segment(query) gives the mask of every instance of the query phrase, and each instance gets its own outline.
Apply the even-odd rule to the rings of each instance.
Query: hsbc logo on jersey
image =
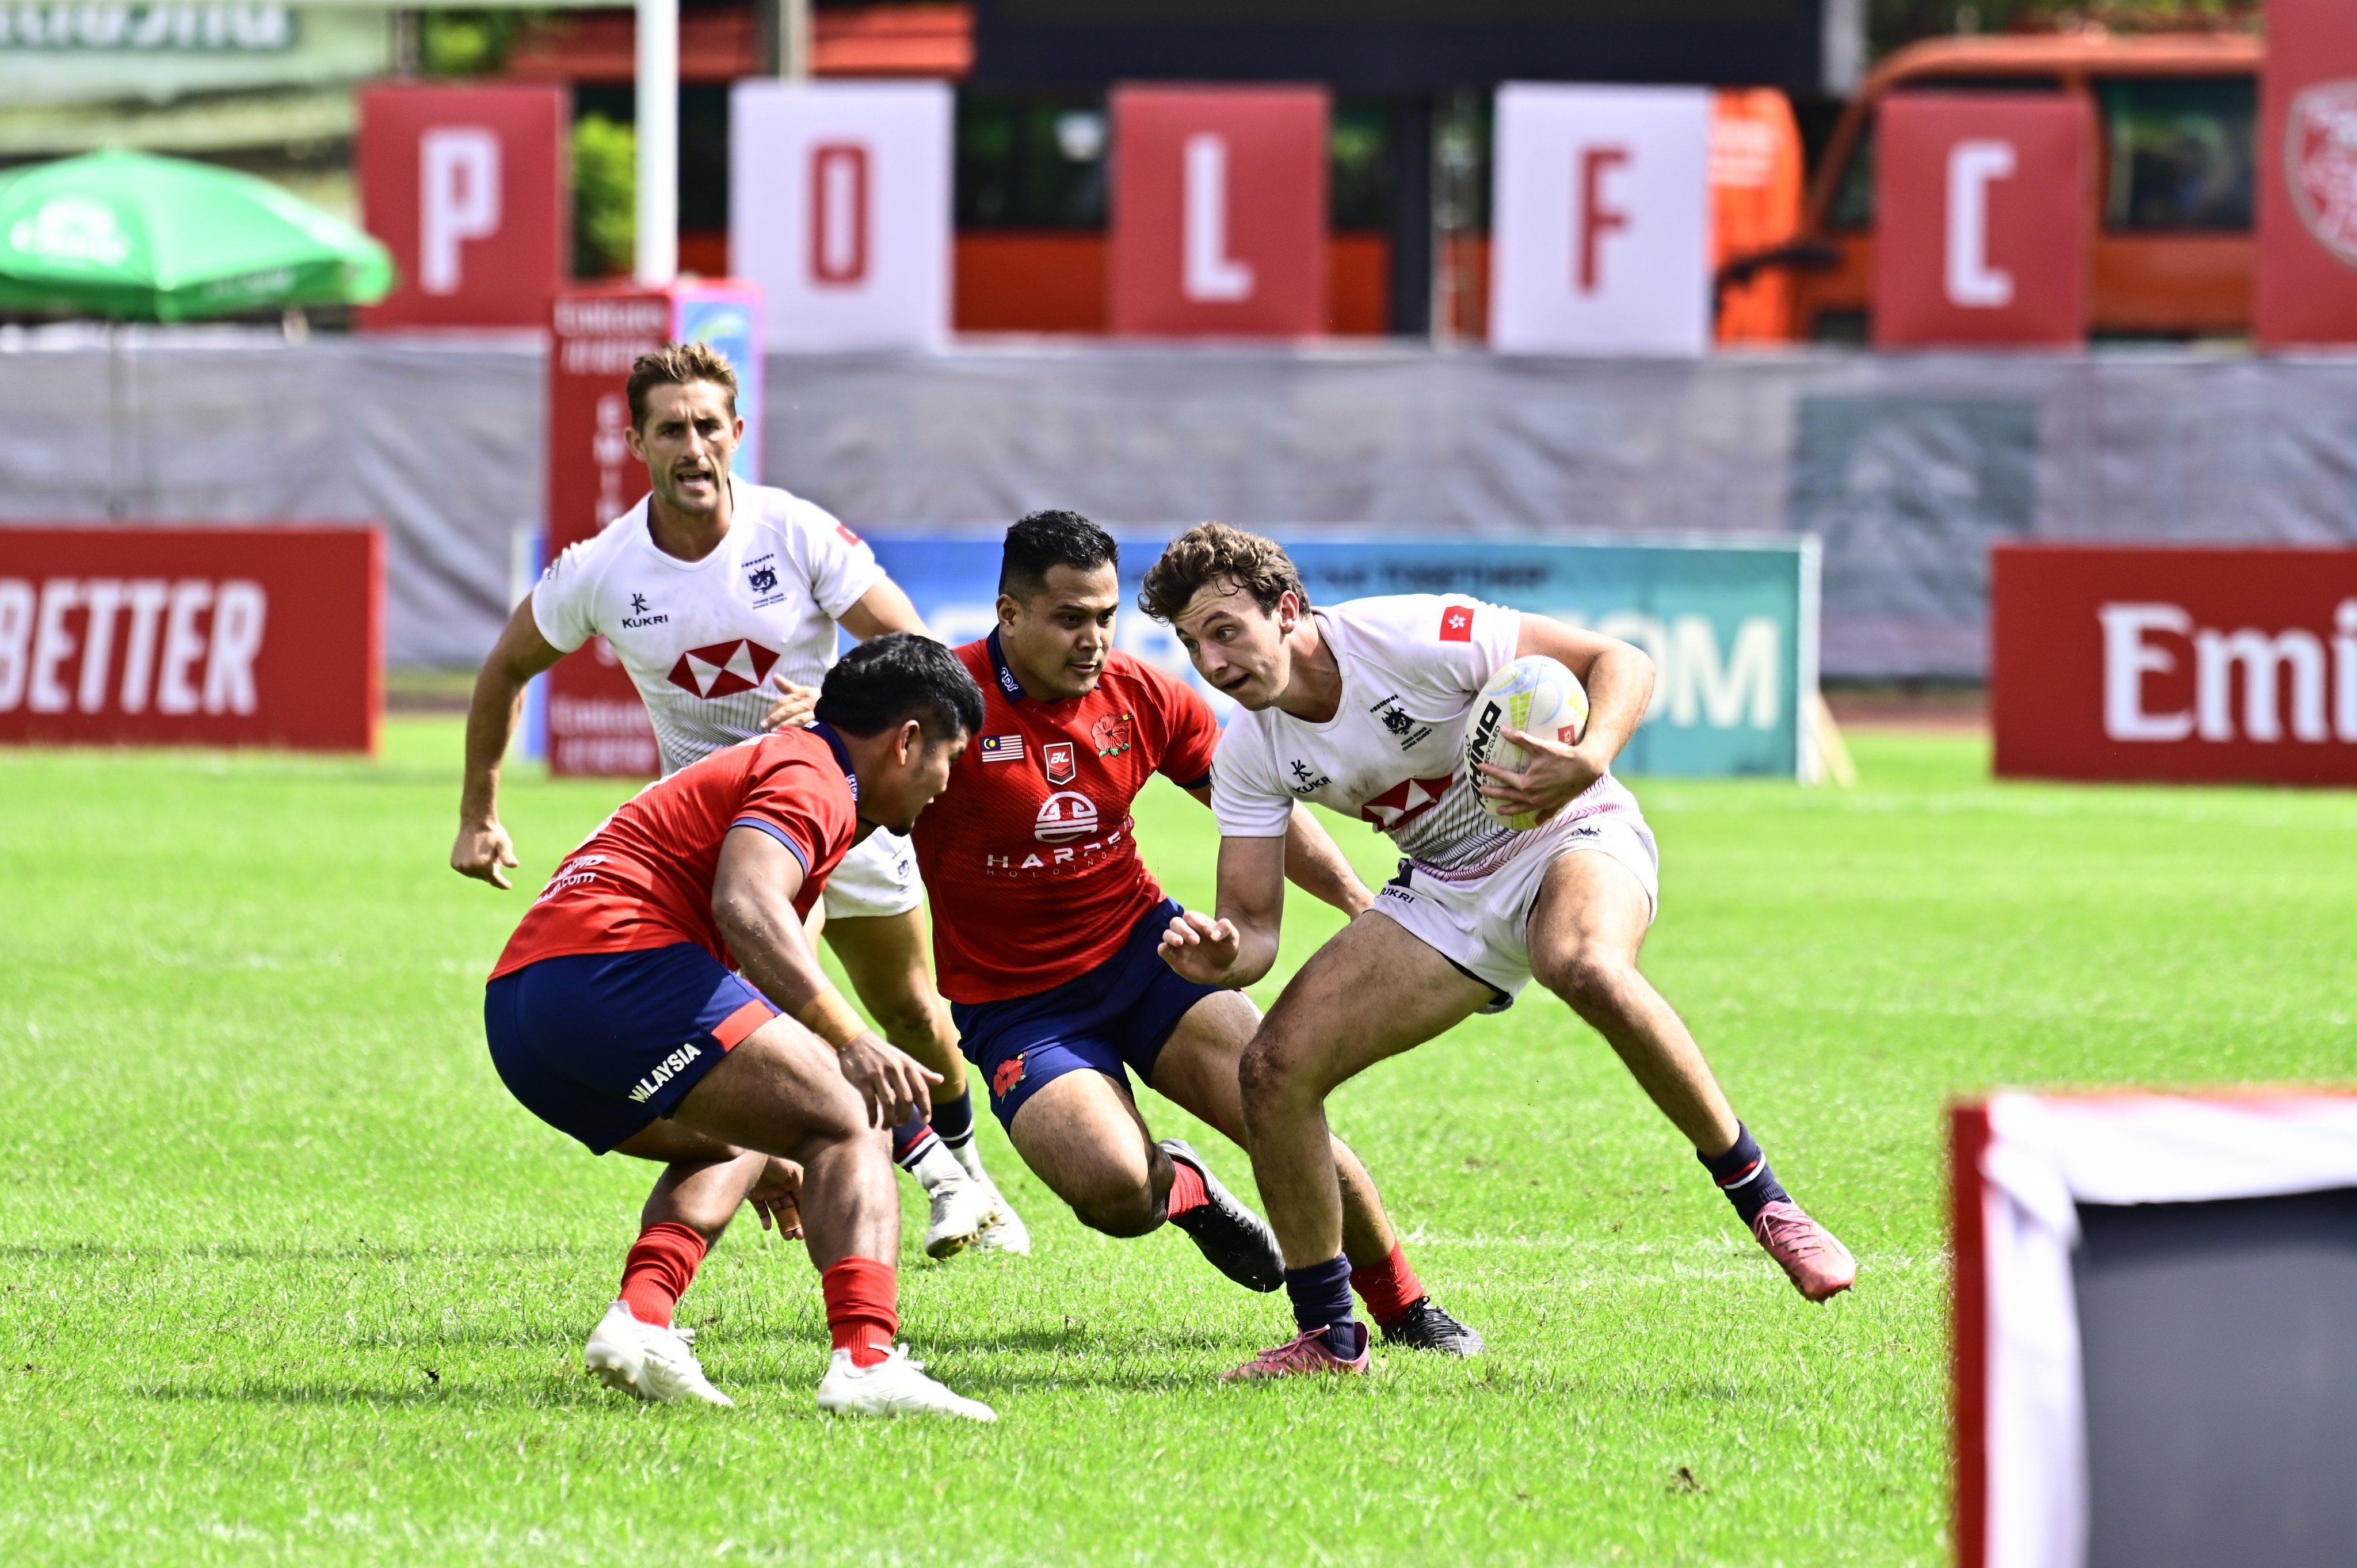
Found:
[[[1060,790],[1049,797],[1039,809],[1035,824],[1035,837],[1042,843],[1059,843],[1087,837],[1097,832],[1100,814],[1093,802],[1078,792]]]
[[[1453,783],[1453,775],[1426,779],[1408,779],[1366,801],[1361,808],[1361,816],[1382,832],[1394,832],[1436,805]]]
[[[1077,776],[1075,744],[1070,741],[1043,743],[1041,749],[1041,757],[1046,779],[1052,786],[1063,786],[1073,782]]]
[[[667,676],[672,684],[706,700],[753,690],[759,685],[778,661],[779,653],[741,638],[733,641],[686,650]]]

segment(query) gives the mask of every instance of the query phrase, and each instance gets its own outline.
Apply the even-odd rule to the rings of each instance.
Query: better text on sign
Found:
[[[382,304],[361,311],[362,327],[534,327],[544,319],[549,296],[569,272],[570,217],[565,172],[566,97],[561,88],[534,86],[440,88],[374,87],[361,93],[357,166],[366,227],[392,251],[399,272],[398,285]]]
[[[1685,356],[1704,353],[1711,338],[1713,100],[1704,90],[1509,83],[1497,92],[1491,343],[1502,352]]]
[[[2001,775],[2081,779],[2357,785],[2357,550],[2020,546],[1993,551],[1991,675],[1996,769]]]
[[[743,81],[731,95],[731,273],[759,286],[768,306],[768,348],[808,351],[942,347],[950,334],[952,96],[947,84]]]
[[[1906,94],[1889,97],[1878,111],[1873,338],[1878,346],[2035,346],[2076,343],[2085,337],[2090,258],[2089,154],[2093,128],[2085,102],[2067,96]]]
[[[372,529],[0,529],[0,743],[272,746],[335,750],[372,751],[381,701],[382,566],[381,536]]]
[[[1327,311],[1327,95],[1323,88],[1193,88],[1120,87],[1112,95],[1114,169],[1110,236],[1110,318],[1115,333],[1146,335],[1304,336],[1323,330]]]

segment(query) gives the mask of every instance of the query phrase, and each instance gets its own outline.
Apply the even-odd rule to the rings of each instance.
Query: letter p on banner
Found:
[[[1712,94],[1701,89],[1509,83],[1498,90],[1494,166],[1491,344],[1504,352],[1676,356],[1700,355],[1712,339]]]
[[[544,86],[371,87],[361,93],[356,163],[366,228],[391,249],[399,272],[396,287],[384,302],[359,312],[364,329],[539,326],[545,318],[548,298],[570,272],[571,206],[566,178],[568,101],[564,89]]]
[[[768,349],[814,352],[873,349],[936,349],[947,343],[950,321],[952,93],[944,82],[796,82],[746,80],[731,90],[731,274],[758,285],[765,301]]]
[[[2082,100],[2059,96],[1905,93],[1887,97],[1878,111],[1873,336],[1878,347],[2049,346],[2077,343],[2085,338],[2093,215],[2090,200],[2092,117]]]

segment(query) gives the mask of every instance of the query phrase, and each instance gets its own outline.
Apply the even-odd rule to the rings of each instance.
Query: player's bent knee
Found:
[[[1146,1235],[1162,1224],[1160,1207],[1150,1190],[1141,1187],[1124,1196],[1109,1199],[1103,1197],[1092,1197],[1086,1205],[1074,1205],[1073,1213],[1087,1228],[1113,1237],[1125,1239]]]
[[[1635,972],[1633,966],[1617,955],[1585,947],[1544,963],[1535,976],[1544,987],[1568,1004],[1584,1017],[1617,1015],[1625,1010]]]

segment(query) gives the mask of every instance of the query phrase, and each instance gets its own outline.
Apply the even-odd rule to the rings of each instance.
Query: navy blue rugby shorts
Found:
[[[1159,1052],[1179,1021],[1198,1002],[1221,989],[1186,980],[1157,956],[1162,934],[1182,906],[1167,898],[1141,917],[1121,947],[1097,968],[1067,983],[1028,996],[979,1004],[951,1004],[965,1058],[979,1069],[989,1089],[992,1109],[1005,1127],[1038,1090],[1070,1072],[1089,1069],[1112,1077],[1135,1095],[1130,1071],[1150,1086]]]
[[[485,1003],[485,1028],[494,1069],[517,1100],[538,1117],[602,1155],[671,1112],[708,1069],[778,1012],[753,986],[695,943],[680,943],[653,950],[546,957],[488,983]]]

